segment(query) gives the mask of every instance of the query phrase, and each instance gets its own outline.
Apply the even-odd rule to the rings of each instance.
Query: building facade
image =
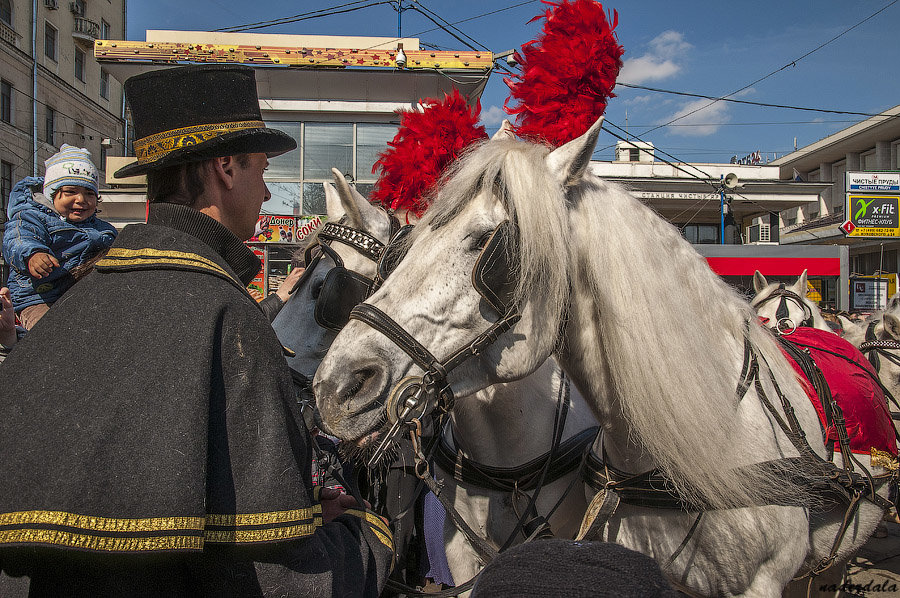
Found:
[[[4,215],[10,187],[23,177],[43,175],[43,162],[65,143],[89,149],[97,165],[102,169],[107,155],[125,155],[122,86],[94,59],[93,46],[96,39],[125,38],[126,0],[0,0],[0,151],[0,206]]]
[[[848,190],[847,173],[900,173],[900,105],[888,110],[786,155],[770,163],[779,168],[781,179],[817,182],[826,185],[818,201],[780,212],[781,244],[839,245],[848,246],[851,277],[896,276],[900,269],[900,227],[894,226],[882,236],[849,236],[842,227],[851,217],[847,210]],[[897,209],[897,193],[892,193],[894,209]]]
[[[274,288],[287,272],[292,252],[325,220],[324,183],[333,181],[332,168],[338,169],[366,195],[378,177],[372,170],[379,153],[385,151],[398,130],[400,110],[416,110],[425,98],[440,98],[457,89],[475,105],[493,68],[493,55],[487,52],[421,50],[418,38],[390,38],[166,31],[146,31],[146,41],[98,40],[93,50],[102,67],[120,81],[146,70],[190,63],[231,63],[255,66],[262,118],[268,126],[282,130],[297,139],[297,149],[272,159],[265,176],[272,198],[262,206],[258,233],[249,243],[264,262],[264,275],[256,284],[264,294]],[[104,217],[118,227],[143,220],[145,214],[141,176],[127,181],[113,179],[110,174],[128,160],[111,157],[104,190]]]

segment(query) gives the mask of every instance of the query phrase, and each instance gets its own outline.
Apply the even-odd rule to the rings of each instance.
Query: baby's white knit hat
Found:
[[[85,148],[79,148],[66,144],[62,144],[60,151],[45,161],[45,171],[43,191],[44,195],[51,199],[59,188],[66,185],[71,185],[85,187],[98,193],[99,181],[99,172],[91,160],[90,152]]]

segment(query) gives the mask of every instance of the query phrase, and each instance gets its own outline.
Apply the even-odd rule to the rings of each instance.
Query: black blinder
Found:
[[[317,322],[322,327],[336,331],[340,331],[349,321],[350,311],[358,304],[363,302],[369,295],[371,289],[372,281],[339,265],[330,270],[326,276],[318,298],[316,302],[314,315]]]
[[[478,258],[472,272],[472,282],[474,287],[485,300],[497,311],[501,314],[506,314],[512,308],[517,282],[515,274],[516,269],[513,260],[514,230],[513,224],[507,220],[498,225],[492,234]]]

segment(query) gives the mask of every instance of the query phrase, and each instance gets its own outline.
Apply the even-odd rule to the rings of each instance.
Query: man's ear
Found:
[[[234,179],[235,171],[240,167],[235,156],[225,156],[212,159],[213,172],[216,179],[220,181],[225,188],[229,190],[233,189],[234,185]]]

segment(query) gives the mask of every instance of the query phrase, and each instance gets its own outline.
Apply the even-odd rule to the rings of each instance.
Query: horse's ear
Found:
[[[807,277],[808,269],[804,269],[796,284],[797,288],[797,294],[802,297],[806,297],[808,287],[807,284],[808,275]]]
[[[900,292],[891,297],[884,311],[900,311]]]
[[[756,270],[753,276],[753,285],[755,293],[759,293],[768,286],[768,282],[764,275],[758,270]]]
[[[377,208],[371,205],[365,197],[357,191],[351,188],[343,174],[335,168],[331,168],[340,201],[349,221],[349,225],[354,228],[362,230],[367,230],[367,223],[371,222],[376,218]]]
[[[547,165],[551,172],[555,173],[565,187],[573,186],[581,180],[588,167],[604,120],[602,115],[583,135],[552,151],[547,158]]]
[[[512,125],[508,119],[504,119],[500,127],[496,133],[491,137],[491,140],[511,140],[515,139],[515,134]]]
[[[882,321],[884,332],[894,339],[900,340],[900,319],[894,313],[884,313]]]
[[[345,213],[341,200],[337,190],[334,185],[328,182],[323,182],[323,187],[325,192],[326,210],[329,220],[336,221],[343,217]]]

